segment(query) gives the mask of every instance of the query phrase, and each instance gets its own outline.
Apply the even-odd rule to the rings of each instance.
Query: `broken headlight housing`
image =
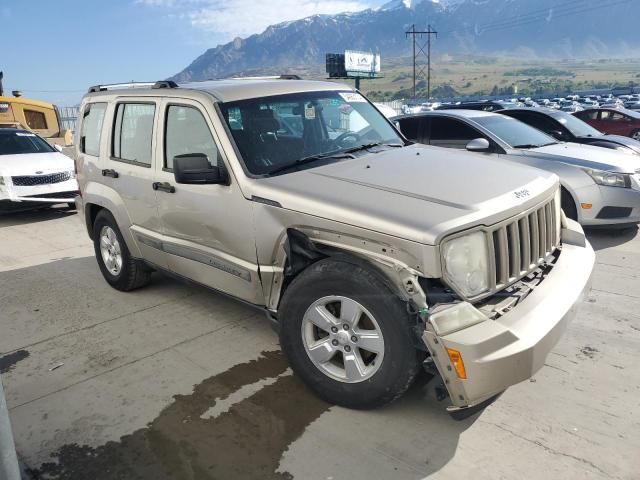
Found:
[[[442,256],[445,278],[452,286],[456,290],[466,298],[475,297],[489,291],[489,254],[487,236],[481,230],[471,233],[456,237],[445,241],[442,246]]]

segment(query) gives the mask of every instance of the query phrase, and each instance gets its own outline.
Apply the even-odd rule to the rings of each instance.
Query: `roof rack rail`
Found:
[[[160,80],[162,81],[150,82],[132,82],[111,84],[101,85],[96,85],[89,88],[88,93],[94,93],[102,91],[125,89],[142,88],[177,88],[178,86],[176,83],[170,80]]]
[[[170,88],[177,88],[178,84],[175,82],[171,80],[165,80],[163,81],[157,81],[152,87],[153,89]]]
[[[302,77],[296,74],[281,74],[283,75],[267,76],[256,76],[236,77],[232,77],[233,80],[302,80]]]

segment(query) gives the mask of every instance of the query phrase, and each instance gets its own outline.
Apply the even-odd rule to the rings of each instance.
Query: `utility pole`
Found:
[[[411,37],[413,48],[413,97],[416,98],[416,85],[418,76],[424,76],[426,70],[427,82],[427,90],[429,99],[431,95],[431,36],[435,35],[437,39],[438,32],[432,29],[431,25],[428,25],[428,29],[425,31],[416,31],[414,23],[409,31],[405,32],[406,38]],[[426,57],[427,62],[426,69],[424,65],[425,64],[419,65],[418,58],[421,56]],[[426,37],[426,45],[424,41]]]

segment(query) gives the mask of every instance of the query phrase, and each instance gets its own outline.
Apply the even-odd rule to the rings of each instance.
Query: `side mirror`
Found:
[[[552,130],[547,132],[547,134],[558,140],[563,140],[565,139],[565,135],[563,131],[559,130]]]
[[[173,158],[173,170],[176,183],[183,184],[223,184],[227,182],[226,170],[218,166],[210,166],[207,155],[200,153],[193,153],[188,154],[178,155]]]
[[[488,140],[484,138],[478,138],[476,139],[470,140],[466,146],[466,150],[473,152],[487,152],[490,148],[490,144]]]
[[[59,145],[59,144],[55,144],[53,145],[55,149],[59,152],[62,152],[62,146]]]

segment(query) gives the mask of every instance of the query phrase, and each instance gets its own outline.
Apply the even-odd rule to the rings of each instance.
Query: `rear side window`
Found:
[[[211,166],[218,166],[218,150],[210,130],[201,112],[193,107],[172,105],[167,108],[165,138],[165,168],[173,169],[173,158],[178,155],[200,153],[206,155]]]
[[[421,129],[421,124],[422,120],[419,118],[406,118],[399,121],[401,131],[407,139],[418,142],[422,140]]]
[[[155,104],[139,103],[122,103],[117,105],[112,143],[112,155],[113,159],[132,163],[147,167],[151,167],[152,151],[152,139],[155,109]]]
[[[103,124],[107,103],[92,103],[86,105],[83,115],[80,140],[80,151],[88,155],[96,156],[100,156],[100,143]]]
[[[24,109],[24,114],[27,125],[30,129],[39,130],[47,129],[47,125],[45,116],[46,115],[42,112]]]

